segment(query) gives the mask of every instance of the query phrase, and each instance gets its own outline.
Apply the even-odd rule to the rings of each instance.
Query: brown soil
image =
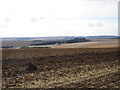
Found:
[[[117,77],[119,76],[118,69],[118,52],[119,52],[117,48],[108,48],[84,49],[75,48],[73,49],[17,49],[19,50],[11,49],[3,49],[3,88],[119,88],[120,78]],[[37,69],[31,70],[28,69],[30,63],[36,67],[37,67]]]

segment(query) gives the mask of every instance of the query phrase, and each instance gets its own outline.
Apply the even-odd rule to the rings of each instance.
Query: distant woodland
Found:
[[[65,43],[73,43],[86,42],[91,41],[85,38],[73,38],[75,39],[65,40],[61,40],[47,41],[40,41],[39,43],[35,43],[31,44],[31,46],[38,45],[50,45],[55,44],[59,45]],[[35,41],[35,39],[33,42],[39,42],[37,40]]]

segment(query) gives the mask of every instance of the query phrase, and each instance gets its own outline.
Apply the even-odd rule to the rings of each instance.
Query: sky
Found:
[[[118,35],[118,1],[120,0],[0,0],[0,37],[38,37],[57,36],[86,36],[105,35]]]

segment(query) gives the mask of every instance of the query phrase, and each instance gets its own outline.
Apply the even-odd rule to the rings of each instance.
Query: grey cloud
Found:
[[[45,19],[47,17],[40,17],[42,16],[39,17],[35,18],[37,17],[32,17],[31,20],[31,22],[37,22],[37,21]]]
[[[88,23],[88,25],[86,26],[92,27],[96,26],[92,23]]]
[[[95,23],[88,23],[88,25],[86,26],[93,27],[103,27],[103,24],[99,22]]]
[[[98,23],[97,21],[96,26],[101,27],[103,26],[103,24],[99,22]]]
[[[75,23],[71,24],[76,27],[79,26],[79,25]]]
[[[82,0],[85,1],[97,1],[108,2],[118,2],[120,0]]]
[[[10,18],[6,17],[5,17],[4,21],[7,22],[12,22],[12,20]]]
[[[40,19],[45,19],[45,17],[41,17],[40,15]]]
[[[56,16],[56,12],[52,12],[54,13],[52,14]]]
[[[37,19],[32,17],[31,20],[31,22],[37,22]]]
[[[8,28],[8,25],[6,24],[2,24],[0,27],[3,28]]]

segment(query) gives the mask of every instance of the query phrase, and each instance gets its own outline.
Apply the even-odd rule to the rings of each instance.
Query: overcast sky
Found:
[[[52,36],[80,36],[99,35],[118,35],[118,1],[120,0],[0,0],[0,37],[33,37]]]

